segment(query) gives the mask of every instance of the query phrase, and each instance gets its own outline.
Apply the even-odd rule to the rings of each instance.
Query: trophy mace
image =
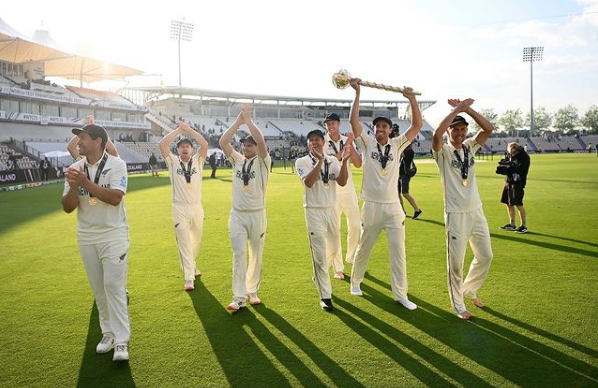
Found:
[[[346,69],[342,69],[332,75],[332,82],[335,87],[339,89],[343,89],[349,86],[349,82],[352,77]],[[404,89],[402,88],[378,83],[366,81],[361,81],[360,85],[373,88],[394,92],[403,93]],[[417,95],[421,95],[421,92],[412,91],[413,94]]]

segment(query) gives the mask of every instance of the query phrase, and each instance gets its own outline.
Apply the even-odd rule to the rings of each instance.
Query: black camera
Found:
[[[512,162],[508,157],[505,157],[498,162],[498,166],[496,168],[496,174],[503,175],[507,175],[511,172]]]

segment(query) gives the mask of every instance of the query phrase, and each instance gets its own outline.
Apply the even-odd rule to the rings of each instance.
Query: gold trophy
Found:
[[[349,86],[350,82],[351,76],[347,70],[342,69],[332,75],[332,82],[335,87],[339,89],[343,89]],[[361,81],[360,85],[373,88],[394,92],[403,93],[404,89],[402,88],[378,83],[366,81]],[[421,95],[421,92],[411,91],[415,95]]]

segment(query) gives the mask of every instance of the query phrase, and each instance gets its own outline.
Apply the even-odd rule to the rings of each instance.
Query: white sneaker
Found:
[[[128,346],[127,344],[119,344],[115,345],[114,350],[113,361],[128,361],[129,359]]]
[[[186,280],[185,283],[184,289],[187,291],[191,291],[194,290],[194,281],[192,280]]]
[[[96,353],[101,354],[103,354],[109,352],[114,346],[114,338],[110,337],[111,336],[104,335],[101,341],[97,344],[96,349]]]
[[[257,295],[256,293],[251,293],[247,296],[249,296],[249,301],[251,305],[257,305],[261,304],[261,300],[260,299]]]
[[[197,268],[195,268],[194,275],[196,277],[200,276],[202,275],[200,270]]]
[[[234,300],[225,308],[228,310],[233,311],[237,311],[242,308],[245,308],[246,306],[246,305],[245,301],[242,301]]]
[[[417,309],[417,305],[406,298],[405,299],[401,299],[396,301],[398,303],[402,305],[409,310],[413,310]]]
[[[350,291],[351,295],[358,296],[363,296],[363,294],[359,286],[354,287],[352,286]]]

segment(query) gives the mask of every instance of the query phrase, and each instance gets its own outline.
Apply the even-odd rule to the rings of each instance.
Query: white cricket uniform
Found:
[[[262,261],[267,224],[265,205],[265,195],[269,174],[271,159],[269,155],[262,159],[258,156],[247,160],[240,152],[234,151],[228,158],[233,166],[232,205],[229,221],[229,235],[233,252],[232,288],[235,301],[245,301],[246,294],[257,293],[260,284]],[[248,178],[248,185],[244,186],[243,171],[244,165]],[[247,247],[249,247],[249,265],[247,254]]]
[[[115,344],[125,344],[129,342],[131,334],[126,291],[129,239],[126,211],[124,199],[116,206],[105,203],[96,198],[97,204],[93,207],[88,202],[90,198],[88,191],[80,187],[77,194],[79,202],[77,211],[78,227],[78,241],[80,251],[89,282],[93,292],[98,310],[102,334],[114,338]],[[115,189],[126,193],[127,185],[127,169],[125,163],[122,159],[106,154],[94,165],[88,165],[85,157],[72,164],[72,168],[82,170],[87,166],[90,179],[93,183],[104,156],[106,161],[98,180],[98,184],[105,188]],[[67,195],[71,188],[66,180],[63,195]]]
[[[483,284],[488,273],[493,256],[490,239],[490,235],[487,221],[484,215],[476,180],[474,155],[481,146],[473,137],[463,141],[463,147],[468,149],[468,170],[467,186],[463,186],[463,179],[461,173],[461,164],[455,155],[456,150],[461,161],[465,162],[463,149],[457,150],[450,143],[444,144],[440,152],[432,152],[438,167],[444,189],[445,219],[447,256],[448,285],[449,294],[453,308],[456,313],[467,311],[462,297],[466,296],[471,299],[477,298],[477,291]],[[468,240],[474,254],[474,258],[465,281],[463,281],[463,266]]]
[[[386,146],[379,145],[375,138],[367,135],[363,130],[361,135],[355,139],[358,145],[363,151],[363,178],[360,198],[364,200],[361,216],[362,226],[360,240],[352,268],[351,281],[351,287],[358,287],[364,279],[369,259],[375,243],[381,231],[385,230],[387,235],[390,264],[390,281],[394,300],[407,299],[408,286],[407,281],[405,243],[404,212],[400,204],[397,192],[397,184],[399,175],[400,155],[410,142],[404,134],[389,140]],[[383,176],[383,170],[380,160],[385,154],[388,146],[388,161],[385,169],[387,174]]]
[[[200,157],[199,153],[195,153],[190,160],[191,166],[187,163],[182,163],[179,157],[171,153],[165,160],[168,168],[172,187],[173,220],[181,266],[186,280],[193,280],[195,276],[196,264],[196,258],[199,253],[200,245],[203,232],[203,225],[204,213],[202,205],[202,170],[204,163],[204,158]],[[190,177],[190,186],[186,180],[184,170],[189,171]]]
[[[325,156],[325,160],[322,164],[321,172],[318,179],[311,188],[305,187],[304,179],[315,167],[317,160],[308,155],[296,160],[296,170],[303,183],[304,188],[303,203],[312,257],[313,271],[313,279],[321,299],[330,299],[332,295],[332,288],[329,273],[330,264],[327,258],[340,249],[340,220],[335,203],[337,186],[335,181],[340,172],[341,166],[336,157]],[[329,167],[329,181],[326,185],[322,180],[326,163]]]
[[[337,199],[336,204],[339,217],[344,213],[346,218],[347,226],[347,248],[345,260],[351,263],[353,262],[359,241],[360,231],[360,217],[358,200],[352,174],[352,170],[349,165],[348,172],[348,179],[345,186],[337,185]],[[336,157],[336,151],[342,151],[347,141],[347,137],[342,135],[338,142],[333,141],[327,133],[325,139],[326,149],[325,147],[326,154],[331,156]],[[342,255],[342,247],[328,259],[332,263],[335,272],[343,271],[344,267]]]

